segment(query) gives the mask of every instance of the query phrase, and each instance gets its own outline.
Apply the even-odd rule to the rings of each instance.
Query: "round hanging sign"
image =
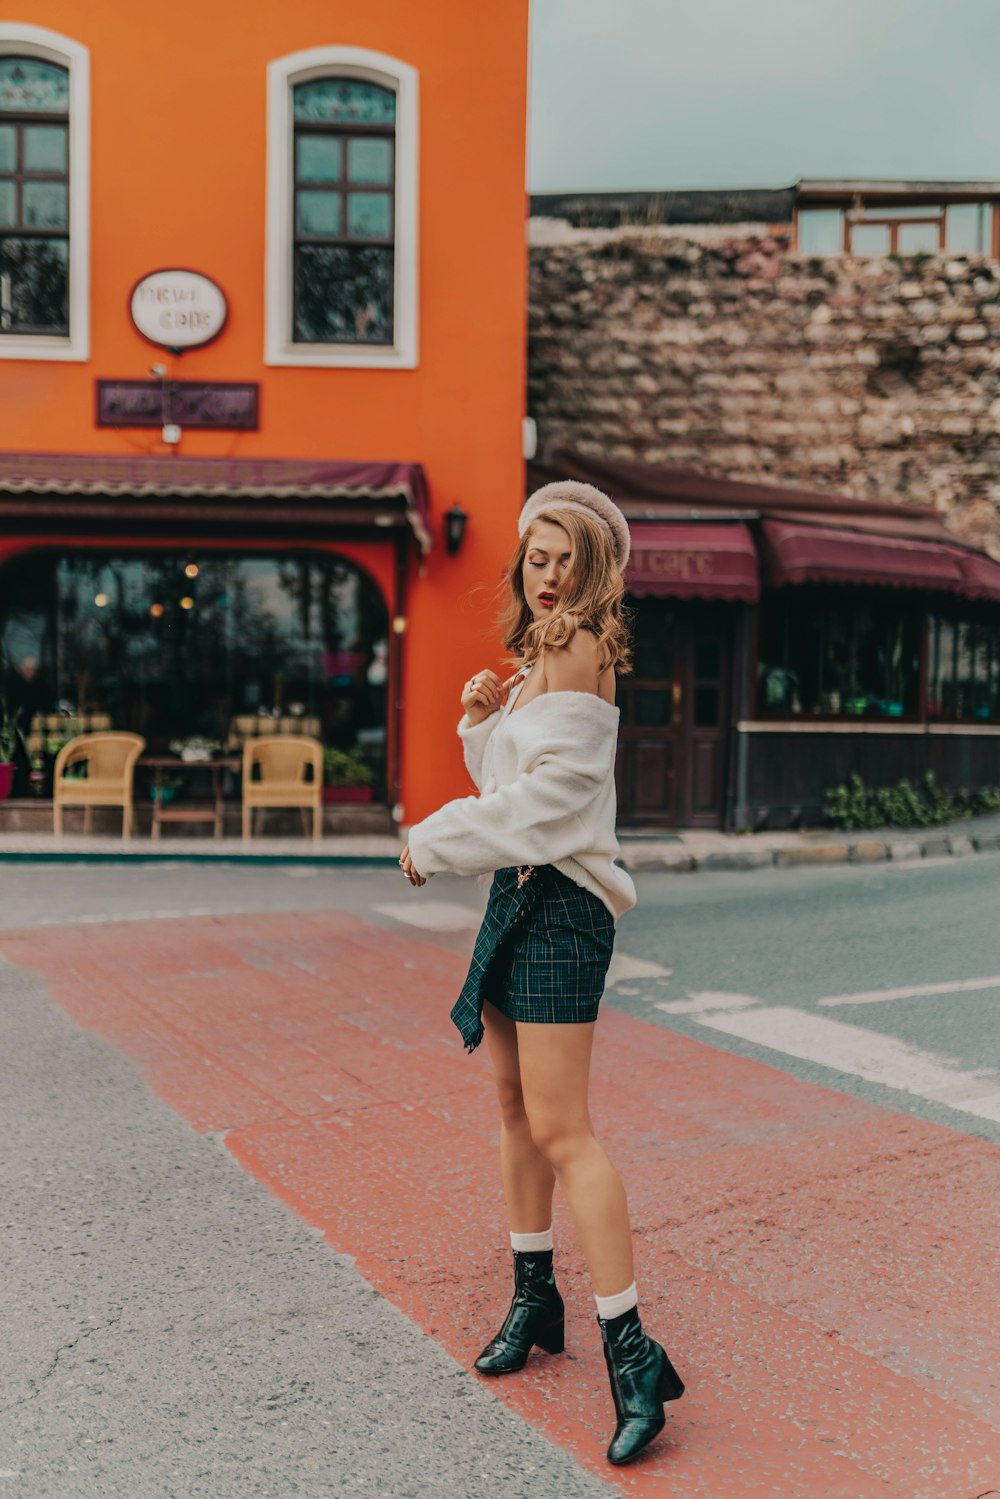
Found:
[[[147,341],[177,353],[209,343],[221,333],[227,319],[228,305],[222,289],[207,276],[187,269],[162,269],[146,275],[135,285],[130,298],[130,315],[136,329]]]

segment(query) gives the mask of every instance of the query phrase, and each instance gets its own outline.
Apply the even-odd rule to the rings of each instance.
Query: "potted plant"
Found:
[[[322,794],[323,804],[344,803],[366,803],[372,801],[374,774],[372,768],[367,762],[360,747],[345,751],[332,747],[325,747],[323,753],[324,779],[325,783]]]
[[[19,746],[28,755],[27,745],[20,724],[22,709],[9,710],[5,699],[0,697],[0,801],[9,795],[13,782],[15,768],[14,757]]]
[[[173,801],[182,784],[181,777],[162,774],[158,784],[154,782],[150,789],[150,796],[151,800],[165,806]]]

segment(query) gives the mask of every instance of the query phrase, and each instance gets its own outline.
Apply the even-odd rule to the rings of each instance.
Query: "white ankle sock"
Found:
[[[618,1316],[637,1306],[637,1290],[635,1282],[626,1289],[609,1297],[602,1297],[595,1294],[598,1316],[605,1321]]]
[[[551,1225],[547,1230],[530,1233],[516,1233],[511,1230],[510,1239],[512,1249],[521,1252],[535,1252],[553,1249],[553,1236]]]

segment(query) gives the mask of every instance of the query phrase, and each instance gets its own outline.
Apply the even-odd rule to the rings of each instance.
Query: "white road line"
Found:
[[[702,1013],[741,1009],[760,1004],[759,998],[754,996],[718,991],[698,991],[683,1000],[657,1002],[655,1007],[669,1014],[690,1015],[697,1016]]]
[[[606,983],[608,987],[644,978],[668,978],[673,971],[651,961],[634,957],[628,954],[616,951],[613,955],[608,971]]]
[[[828,1007],[855,1004],[865,1004],[904,998],[956,993],[995,988],[1000,989],[1000,975],[989,977],[928,984],[871,991],[861,991],[856,993],[822,998],[817,1001],[818,1006]]]
[[[478,928],[482,919],[481,912],[457,903],[432,900],[422,900],[410,902],[395,902],[373,906],[374,911],[402,923],[438,932],[452,932]]]
[[[987,1068],[963,1070],[955,1060],[922,1050],[901,1040],[789,1007],[777,1006],[698,1014],[697,1023],[803,1060],[813,1062],[983,1118],[1000,1122],[1000,1074]]]

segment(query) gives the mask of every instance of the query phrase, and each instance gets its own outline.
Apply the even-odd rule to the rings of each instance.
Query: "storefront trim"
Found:
[[[781,734],[846,734],[921,735],[925,734],[1000,737],[1000,725],[948,724],[867,722],[805,723],[794,721],[753,721],[741,720],[736,723],[737,732],[748,734],[764,733]]]

